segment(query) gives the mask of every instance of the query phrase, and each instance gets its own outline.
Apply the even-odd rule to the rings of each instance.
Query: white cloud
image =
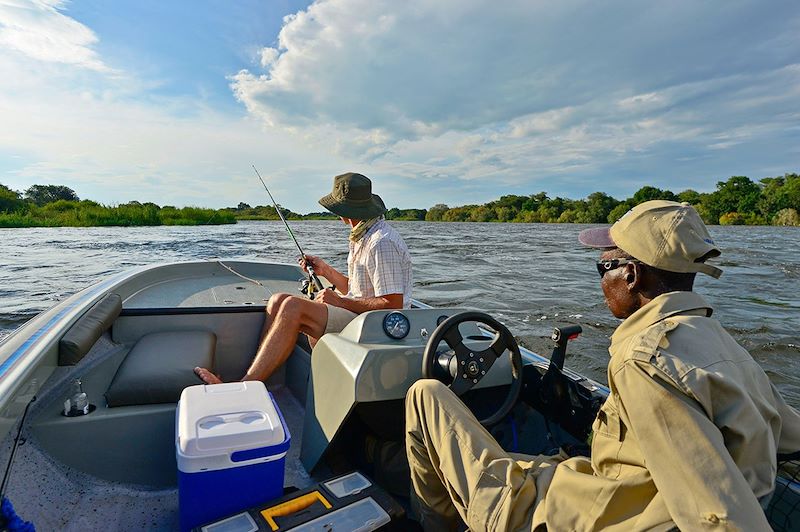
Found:
[[[68,3],[63,0],[0,0],[0,45],[8,50],[13,50],[31,59],[48,62],[69,64],[96,71],[110,71],[92,48],[98,40],[94,32],[84,25],[61,13]]]
[[[735,145],[721,139],[726,130],[737,130],[736,143],[760,142],[785,132],[790,120],[784,109],[800,107],[796,58],[800,56],[800,41],[793,37],[800,15],[790,2],[780,2],[767,11],[755,0],[740,2],[734,10],[725,2],[680,1],[658,4],[623,1],[566,0],[558,3],[511,0],[500,3],[474,0],[327,0],[286,18],[276,46],[262,52],[263,72],[243,70],[230,78],[234,94],[255,117],[329,144],[332,150],[390,172],[469,180],[490,175],[498,183],[516,184],[552,176],[568,176],[649,157],[664,167],[680,155],[677,150],[723,149]]]

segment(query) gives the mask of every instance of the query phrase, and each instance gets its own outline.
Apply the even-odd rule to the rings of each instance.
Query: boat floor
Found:
[[[18,515],[33,522],[38,530],[82,531],[91,530],[147,530],[156,531],[177,530],[179,525],[178,488],[158,489],[108,482],[88,475],[55,461],[39,448],[34,438],[18,447],[8,487],[8,496],[15,506]],[[312,479],[301,464],[299,457],[302,436],[304,409],[287,387],[281,385],[269,388],[277,402],[291,433],[292,443],[286,457],[284,486],[304,488],[320,480]],[[7,458],[9,449],[7,445],[1,454]]]

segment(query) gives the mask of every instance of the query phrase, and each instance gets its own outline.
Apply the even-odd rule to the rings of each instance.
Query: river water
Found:
[[[619,323],[605,307],[594,263],[598,252],[580,247],[576,235],[587,226],[567,224],[514,224],[391,222],[402,233],[414,260],[414,297],[434,306],[463,307],[488,312],[507,325],[523,346],[547,355],[552,347],[548,337],[556,324],[580,323],[585,333],[570,345],[567,367],[605,383],[609,337]],[[280,222],[241,222],[235,225],[189,227],[0,229],[0,340],[30,318],[93,282],[134,266],[158,262],[214,258],[250,258],[293,263],[297,253]],[[715,263],[726,271],[719,281],[700,274],[695,288],[715,307],[715,316],[760,363],[791,404],[800,408],[800,262],[798,258],[800,229],[785,227],[710,227],[711,232],[724,254]],[[322,256],[341,271],[346,271],[348,227],[333,221],[291,222],[305,253]]]

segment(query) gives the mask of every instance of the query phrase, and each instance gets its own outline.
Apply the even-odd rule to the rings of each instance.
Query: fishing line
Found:
[[[252,166],[255,172],[269,196],[274,206],[277,213],[298,250],[302,258],[306,263],[306,269],[308,273],[309,281],[308,296],[313,299],[313,295],[315,291],[323,290],[324,287],[319,279],[316,275],[312,267],[307,260],[306,256],[299,244],[281,211],[278,205],[260,174],[254,164]]]
[[[233,274],[243,279],[262,287],[271,297],[274,293],[265,285],[261,282],[255,279],[246,276],[236,271],[231,267],[230,267],[225,264],[220,260],[215,260],[215,262]]]

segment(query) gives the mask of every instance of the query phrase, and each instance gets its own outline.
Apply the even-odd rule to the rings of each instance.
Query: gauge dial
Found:
[[[401,312],[391,312],[384,317],[383,322],[383,329],[388,336],[394,339],[401,339],[407,336],[410,330],[410,323],[408,318]]]
[[[437,318],[436,322],[437,326],[439,325],[447,319],[448,319],[449,316],[445,315],[441,315]]]

